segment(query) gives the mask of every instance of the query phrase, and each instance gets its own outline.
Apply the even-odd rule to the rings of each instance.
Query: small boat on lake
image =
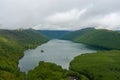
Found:
[[[41,50],[41,53],[45,52],[43,51],[45,50]]]

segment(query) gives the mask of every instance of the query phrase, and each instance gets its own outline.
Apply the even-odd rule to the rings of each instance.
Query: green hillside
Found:
[[[80,36],[84,34],[89,32],[90,31],[94,30],[94,28],[87,28],[79,30],[76,31],[72,31],[63,35],[61,38],[61,39],[70,40],[74,40],[75,38]]]
[[[120,51],[101,51],[96,53],[90,54],[83,54],[74,58],[74,59],[70,64],[70,70],[72,70],[78,72],[80,74],[84,75],[90,79],[88,80],[120,80]]]
[[[12,42],[16,42],[21,45],[24,46],[22,45],[27,46],[28,46],[28,43],[30,47],[30,44],[35,45],[39,43],[39,44],[46,41],[47,37],[42,34],[41,34],[38,32],[32,29],[28,29],[26,30],[0,30],[0,35],[4,36],[4,37]]]
[[[62,39],[66,39],[74,41],[79,43],[83,43],[91,46],[103,48],[108,49],[120,49],[120,33],[116,31],[107,30],[101,29],[92,29],[86,28],[88,29],[84,29],[77,31],[73,32],[73,34],[71,33],[68,35],[64,37],[67,37]]]
[[[115,31],[105,30],[100,29],[91,31],[90,32],[83,35],[74,39],[75,42],[80,42],[90,45],[104,48],[109,49],[120,49],[120,33],[119,33]]]
[[[27,30],[0,30],[0,80],[24,80],[24,74],[19,71],[18,64],[18,60],[23,56],[23,52],[27,49],[30,48],[34,48],[39,45],[46,42],[47,41],[49,40],[41,34],[36,32],[37,31],[29,29]]]

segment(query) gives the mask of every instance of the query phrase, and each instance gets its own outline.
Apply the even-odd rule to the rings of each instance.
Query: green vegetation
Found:
[[[108,30],[100,29],[86,28],[88,29],[84,29],[77,31],[71,33],[66,36],[63,37],[66,37],[62,39],[68,39],[79,43],[83,43],[94,47],[98,47],[106,49],[120,49],[120,33],[116,31],[112,31]]]
[[[94,28],[86,28],[84,29],[83,29],[71,32],[64,34],[61,38],[61,39],[70,40],[74,41],[74,39],[85,34],[85,33],[89,33],[87,32],[94,30]]]
[[[59,66],[53,63],[45,62],[40,62],[38,66],[33,70],[31,70],[28,72],[27,79],[30,80],[68,80],[76,78],[76,79],[85,80],[95,80],[120,80],[120,51],[116,50],[111,50],[113,51],[100,51],[96,53],[90,54],[85,54],[75,57],[75,58],[70,64],[70,70],[65,70],[63,69]],[[39,45],[48,41],[49,39],[38,31],[31,29],[25,30],[19,29],[21,30],[0,30],[0,80],[24,80],[25,78],[25,74],[21,72],[20,71],[18,67],[18,60],[24,55],[23,52],[28,49],[30,48],[34,48]],[[106,49],[120,49],[120,33],[115,31],[106,30],[100,29],[86,28],[88,29],[84,29],[77,31],[71,32],[64,35],[63,39],[71,40],[76,42],[81,43],[87,44],[96,47],[98,47]]]
[[[74,58],[74,59],[70,64],[70,70],[72,70],[79,73],[80,74],[82,74],[89,78],[89,80],[120,80],[120,51],[116,51],[115,50],[111,51],[101,51],[96,53],[90,54],[83,54]]]
[[[28,76],[28,80],[69,80],[69,79],[66,75],[67,71],[62,69],[61,66],[59,66],[53,63],[45,62],[41,61],[43,62],[40,62],[38,67],[37,67],[33,70],[29,71]]]
[[[19,68],[18,67],[18,61],[23,55],[23,53],[26,49],[31,48],[35,48],[36,46],[41,44],[49,40],[41,34],[36,32],[35,30],[30,29],[28,30],[0,30],[0,80],[24,80],[24,74],[20,72]]]
[[[80,74],[84,75],[85,78],[85,76],[91,80],[120,80],[120,76],[119,78],[120,72],[120,51],[114,51],[115,50],[120,50],[120,33],[116,31],[107,30],[101,29],[87,28],[85,29],[80,30],[72,32],[68,33],[70,34],[63,35],[65,36],[61,39],[64,39],[71,40],[75,42],[87,44],[87,45],[92,46],[97,48],[101,48],[106,50],[110,50],[112,49],[113,51],[102,51],[92,54],[84,54],[80,56],[78,56],[71,62],[70,66],[70,70],[75,71],[73,72],[78,72]]]
[[[46,40],[48,40],[46,36],[45,36],[39,32],[36,31],[32,29],[23,30],[19,29],[21,30],[0,30],[0,35],[4,37],[9,41],[13,42],[15,44],[16,43],[22,46],[23,48],[23,46],[26,47],[30,47],[30,49],[33,45],[33,47],[38,45],[39,44],[46,42]]]
[[[71,71],[73,70],[68,70],[62,69],[62,67],[53,63],[45,62],[42,61],[38,63],[40,64],[33,70],[30,70],[28,73],[27,80],[71,80],[75,79],[80,80],[78,79],[83,80],[88,80],[88,78],[86,76],[82,75],[77,72]]]

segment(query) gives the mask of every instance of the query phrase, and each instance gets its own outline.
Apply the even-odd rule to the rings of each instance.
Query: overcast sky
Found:
[[[0,0],[0,28],[5,29],[10,29],[25,28],[42,29],[67,30],[77,30],[83,28],[89,27],[102,28],[114,30],[120,30],[120,0]]]

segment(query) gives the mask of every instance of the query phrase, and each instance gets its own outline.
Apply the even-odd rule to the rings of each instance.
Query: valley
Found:
[[[102,29],[86,28],[87,29],[83,29],[76,31],[68,31],[57,33],[57,31],[53,33],[51,32],[53,31],[49,31],[49,35],[44,34],[44,31],[42,32],[35,30],[31,29],[21,30],[22,29],[16,30],[0,30],[0,65],[1,63],[0,67],[0,80],[22,80],[26,79],[26,77],[24,71],[21,72],[18,66],[19,60],[23,58],[23,56],[24,56],[28,55],[23,52],[29,49],[31,49],[27,52],[31,51],[35,53],[30,53],[33,54],[38,53],[40,57],[41,60],[36,61],[40,64],[35,67],[36,68],[32,68],[32,70],[28,71],[27,79],[30,80],[56,80],[70,80],[70,76],[78,78],[81,80],[92,80],[120,80],[119,75],[120,75],[120,71],[119,70],[120,66],[119,61],[120,63],[119,57],[120,51],[120,33],[116,31],[114,31]],[[77,49],[78,50],[77,55],[74,55],[74,57],[70,58],[69,62],[70,62],[69,70],[68,70],[62,66],[66,65],[66,63],[65,63],[61,66],[55,62],[58,61],[59,63],[59,60],[51,61],[48,59],[49,58],[54,59],[56,54],[55,50],[59,52],[57,55],[61,56],[62,54],[66,54],[66,56],[62,55],[65,57],[71,56],[67,54],[75,54],[73,49],[69,49],[69,46],[72,46],[72,47]],[[42,54],[40,50],[44,47],[40,47],[39,52],[33,51],[33,47],[34,48],[38,47],[36,46],[43,46],[53,39],[53,36],[58,39],[62,39],[62,40],[58,40],[55,47],[54,47],[52,42],[51,44],[51,48],[47,47],[50,45],[46,45],[46,49]],[[84,50],[84,49],[79,46],[78,44],[84,44],[87,46],[92,46],[91,51],[93,48],[97,48],[101,49],[96,51],[98,52],[93,52],[89,54],[88,55],[89,51],[85,51],[84,53],[88,53],[87,54],[83,54],[81,55],[80,51]],[[47,48],[48,50],[53,47],[53,53],[52,50],[47,52],[46,53]],[[49,52],[54,54],[50,58]],[[41,58],[44,58],[47,56],[48,61]],[[33,61],[33,57],[28,58],[32,61]],[[67,51],[69,52],[67,52],[63,50],[67,48],[68,48]],[[77,45],[77,47],[74,46],[76,45],[71,45],[73,43]],[[70,40],[67,42],[65,41],[65,44],[64,40]],[[64,58],[61,62],[65,61]],[[42,56],[46,54],[46,56],[42,57]],[[58,38],[58,35],[62,35],[60,36]],[[62,46],[64,45],[68,45],[68,46]],[[57,50],[57,46],[58,48],[60,50]],[[27,61],[27,60],[28,59],[24,60]],[[73,42],[68,42],[71,41]],[[26,65],[27,66],[30,64]]]

